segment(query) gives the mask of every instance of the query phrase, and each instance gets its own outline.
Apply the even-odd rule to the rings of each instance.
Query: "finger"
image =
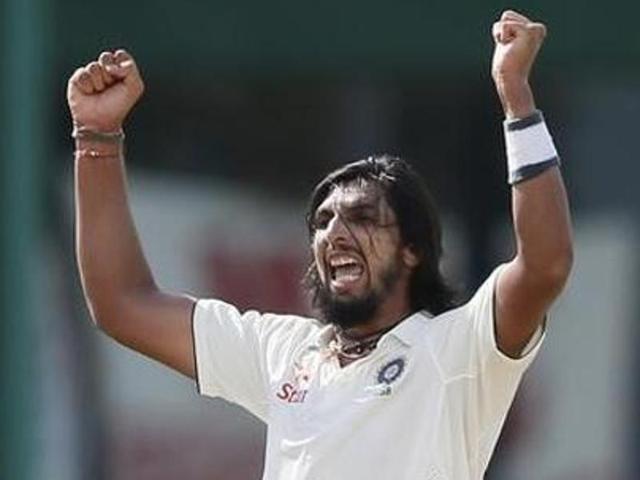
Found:
[[[518,21],[501,21],[493,23],[492,36],[497,43],[505,44],[509,43],[516,38],[518,34],[525,31],[527,27],[526,25]]]
[[[89,78],[87,76],[85,79],[85,69],[81,67],[76,69],[70,78],[68,84],[68,89],[75,88],[85,94],[89,94],[93,92],[93,88],[90,81],[88,84],[85,80]]]
[[[93,82],[91,80],[91,76],[88,71],[84,68],[79,68],[74,74],[71,81],[82,93],[86,94],[90,94],[94,92]]]
[[[90,75],[92,80],[95,91],[100,92],[105,89],[105,85],[102,74],[102,67],[96,61],[89,63],[86,69]]]
[[[115,57],[113,53],[108,51],[103,51],[99,56],[98,61],[101,65],[105,67],[108,65],[114,64],[115,62]]]
[[[506,10],[502,13],[501,18],[501,20],[509,20],[522,22],[527,23],[531,22],[531,20],[527,17],[513,10]]]
[[[123,49],[117,50],[113,56],[113,64],[108,67],[109,73],[120,79],[127,77],[135,68],[135,63],[131,55]]]
[[[112,53],[107,51],[101,53],[98,59],[98,63],[102,68],[102,74],[105,85],[110,86],[116,79],[109,73],[108,68],[109,66],[114,64],[115,61]]]
[[[128,88],[138,96],[141,95],[144,90],[144,84],[137,66],[133,57],[124,49],[118,49],[114,55],[117,67],[111,72],[113,74],[122,80],[128,87]]]
[[[545,38],[547,34],[547,29],[546,25],[536,22],[529,22],[526,27],[529,32],[538,39],[541,40]]]
[[[75,86],[78,82],[79,78],[82,73],[84,69],[82,67],[78,67],[73,73],[70,77],[68,83],[69,85],[73,85]]]
[[[115,59],[116,63],[122,66],[124,64],[128,64],[129,62],[133,63],[133,58],[126,50],[122,49],[118,49],[115,53]]]

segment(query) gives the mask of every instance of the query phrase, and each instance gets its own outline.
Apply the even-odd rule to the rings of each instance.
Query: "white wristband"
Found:
[[[553,166],[559,165],[559,159],[558,154],[541,112],[536,110],[532,115],[520,119],[504,121],[504,126],[506,149],[508,165],[508,183],[514,184],[534,177]]]

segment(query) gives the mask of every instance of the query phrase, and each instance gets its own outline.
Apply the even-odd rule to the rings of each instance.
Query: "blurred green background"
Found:
[[[333,1],[316,2],[90,1],[3,0],[1,15],[1,231],[2,279],[1,283],[2,411],[0,454],[2,479],[166,478],[145,468],[169,456],[184,478],[259,478],[262,426],[245,417],[227,428],[244,432],[236,467],[224,472],[180,450],[178,443],[218,445],[187,427],[172,445],[158,444],[159,431],[121,430],[123,406],[136,388],[109,373],[110,359],[129,354],[109,351],[88,320],[74,267],[70,124],[64,96],[66,81],[75,68],[94,59],[102,50],[124,47],[135,55],[147,85],[146,95],[127,123],[128,163],[133,174],[134,210],[153,251],[153,237],[166,235],[180,216],[203,215],[190,223],[197,231],[177,245],[213,260],[183,286],[180,266],[162,266],[163,256],[148,258],[164,273],[159,282],[205,294],[238,293],[208,278],[208,269],[234,271],[220,260],[237,231],[227,225],[230,212],[243,212],[258,231],[262,220],[292,213],[301,226],[305,197],[321,175],[340,164],[378,151],[406,155],[425,175],[441,206],[450,237],[448,268],[468,294],[509,250],[508,189],[505,185],[499,107],[490,79],[491,25],[505,7],[518,10],[548,24],[549,35],[534,72],[533,87],[563,156],[565,176],[576,220],[578,251],[575,279],[560,310],[556,337],[551,326],[549,352],[532,375],[530,405],[516,408],[492,466],[489,478],[637,478],[639,473],[640,421],[637,410],[640,363],[634,344],[637,337],[640,197],[637,145],[640,104],[640,6],[634,2],[537,1],[501,2]],[[142,429],[186,407],[176,400],[153,405],[158,414],[145,417],[145,407],[126,409],[128,423],[142,417]],[[243,417],[240,411],[206,404],[183,421],[206,416]],[[156,398],[187,385],[146,384],[142,378],[139,389],[159,387]],[[295,232],[303,248],[305,237],[280,219],[269,228]],[[208,237],[209,228],[218,231],[223,224],[229,238]],[[545,417],[555,419],[543,432],[532,428]],[[135,370],[140,359],[134,356],[123,370]],[[160,210],[158,191],[171,200]],[[579,416],[562,424],[568,410]],[[535,465],[546,464],[544,473],[531,471]],[[279,233],[269,230],[265,235],[277,240]],[[304,309],[297,300],[284,305]],[[521,451],[537,461],[523,461]]]

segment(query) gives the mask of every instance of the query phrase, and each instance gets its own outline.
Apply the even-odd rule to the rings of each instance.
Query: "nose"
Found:
[[[344,220],[340,215],[334,215],[329,222],[325,230],[325,237],[329,244],[334,246],[347,243],[351,232],[348,226]]]

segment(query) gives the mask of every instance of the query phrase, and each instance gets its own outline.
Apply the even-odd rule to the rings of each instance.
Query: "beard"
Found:
[[[380,296],[377,292],[370,291],[363,297],[359,298],[341,299],[336,297],[325,285],[320,287],[317,298],[317,306],[324,322],[338,326],[345,330],[360,325],[366,324],[374,315],[380,304]]]
[[[378,291],[371,289],[362,296],[353,298],[340,298],[333,293],[327,285],[319,284],[316,291],[315,302],[324,323],[332,324],[346,330],[358,326],[365,325],[373,320],[374,316],[384,299],[388,296],[400,277],[400,271],[399,264],[395,262],[382,273],[381,287]]]

